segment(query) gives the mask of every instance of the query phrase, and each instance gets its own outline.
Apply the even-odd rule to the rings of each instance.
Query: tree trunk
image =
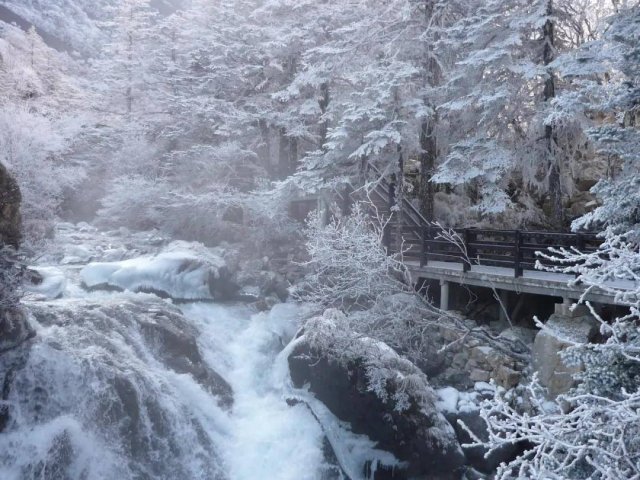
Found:
[[[396,180],[396,188],[395,190],[397,211],[393,214],[392,212],[392,218],[395,214],[396,228],[396,246],[395,251],[399,253],[402,252],[403,242],[404,207],[403,203],[404,201],[404,157],[401,145],[398,145],[397,149],[398,153],[398,172]]]
[[[551,207],[551,219],[554,226],[559,228],[563,226],[564,222],[564,211],[562,203],[562,194],[560,165],[556,156],[555,148],[556,144],[556,138],[553,125],[545,125],[545,153],[547,157],[547,164],[549,169],[548,180],[548,185]],[[543,62],[546,67],[554,60],[555,34],[555,24],[549,17],[543,26]],[[555,96],[555,77],[552,69],[548,66],[547,73],[547,77],[545,81],[543,96],[545,102],[550,102]],[[548,0],[546,11],[546,15],[550,17],[553,13],[553,0]]]
[[[436,130],[438,119],[435,105],[425,98],[424,103],[433,112],[430,116],[422,120],[420,134],[420,180],[419,185],[420,209],[423,216],[430,221],[434,221],[434,208],[435,186],[430,180],[435,172],[438,156]],[[442,74],[440,66],[428,49],[427,49],[423,66],[423,77],[426,85],[437,86],[442,82]],[[425,0],[425,25],[430,25],[434,13],[434,0]]]
[[[289,141],[289,163],[287,175],[291,175],[296,172],[298,165],[298,139],[290,136]]]
[[[127,70],[128,82],[126,94],[127,114],[128,117],[131,118],[133,105],[133,65],[132,67],[133,59],[133,35],[130,31],[128,34],[128,61]]]
[[[434,202],[435,190],[434,185],[430,180],[435,171],[437,155],[437,145],[435,133],[435,125],[437,120],[435,116],[431,118],[423,120],[421,124],[420,141],[420,146],[421,150],[420,157],[420,200],[421,212],[426,219],[430,221],[434,220]]]
[[[286,129],[283,127],[281,127],[279,133],[279,141],[278,164],[278,174],[279,178],[283,179],[287,177],[289,173],[290,165],[290,148],[291,144],[289,139],[286,134]]]
[[[264,119],[259,119],[259,125],[261,137],[260,156],[263,163],[267,172],[269,172],[272,176],[273,170],[271,162],[271,146],[270,131],[269,127],[267,123]]]
[[[326,144],[328,132],[328,120],[325,116],[330,102],[330,94],[329,87],[328,83],[325,82],[320,85],[320,94],[319,105],[321,113],[320,129],[319,134],[319,148],[326,152]]]

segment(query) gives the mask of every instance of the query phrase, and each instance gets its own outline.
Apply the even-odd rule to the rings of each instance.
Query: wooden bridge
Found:
[[[384,238],[385,246],[390,253],[397,252],[401,249],[404,262],[412,274],[414,281],[427,280],[438,280],[440,285],[441,309],[449,309],[449,284],[456,284],[492,288],[503,295],[507,292],[526,293],[562,298],[568,303],[581,297],[585,290],[581,285],[570,283],[575,279],[573,275],[537,270],[536,265],[553,265],[553,263],[539,256],[537,252],[544,252],[551,248],[572,248],[582,252],[595,252],[601,243],[596,234],[515,230],[495,230],[475,228],[455,229],[443,229],[427,221],[411,203],[403,198],[401,207],[397,205],[394,185],[383,180],[379,171],[373,170],[380,179],[370,195],[379,216],[387,219]],[[591,301],[604,304],[615,304],[614,297],[610,292],[602,289],[592,289],[586,297]],[[618,281],[611,286],[627,289],[636,288],[631,282]]]

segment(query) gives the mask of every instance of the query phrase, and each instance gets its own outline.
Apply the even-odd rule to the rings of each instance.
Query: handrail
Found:
[[[464,253],[450,250],[451,244],[437,238],[440,227],[426,219],[413,204],[403,197],[401,207],[405,215],[401,221],[404,225],[399,231],[389,228],[385,229],[385,245],[390,253],[393,245],[392,235],[397,234],[402,235],[402,229],[407,228],[415,232],[421,244],[420,253],[413,250],[405,252],[405,257],[419,257],[421,267],[428,263],[430,256],[434,259],[444,258],[448,261],[463,261],[463,271],[469,271],[472,263],[492,266],[513,267],[515,277],[523,276],[523,266],[530,267],[540,260],[536,253],[550,248],[571,247],[583,251],[591,251],[601,245],[596,232],[554,232],[534,230],[467,228],[450,230],[460,236]],[[391,208],[397,200],[393,194],[394,184],[389,182],[375,165],[368,164],[367,171],[371,171],[379,177],[373,192],[382,200],[388,201]]]
[[[421,226],[420,223],[429,223],[414,205],[407,200],[403,196],[403,204],[406,204],[411,211],[418,217],[418,226]],[[383,185],[388,183],[384,178],[382,172],[376,167],[372,164],[368,162],[368,168],[378,175]],[[388,186],[386,189],[388,193]]]

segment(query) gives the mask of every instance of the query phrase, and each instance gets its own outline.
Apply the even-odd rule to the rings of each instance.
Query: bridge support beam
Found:
[[[444,280],[440,280],[440,309],[444,311],[450,310],[449,309],[450,282]]]

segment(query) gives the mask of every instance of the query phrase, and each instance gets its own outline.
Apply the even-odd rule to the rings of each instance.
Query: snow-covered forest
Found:
[[[640,2],[627,0],[0,0],[0,421],[0,478],[9,480],[196,479],[208,480],[561,479],[640,479]],[[515,287],[501,287],[488,276],[470,280],[486,258],[499,262],[515,249]],[[430,245],[454,252],[462,267],[456,278],[428,276]],[[520,273],[520,248],[531,231],[540,237],[537,272]],[[549,238],[576,239],[558,245]]]

